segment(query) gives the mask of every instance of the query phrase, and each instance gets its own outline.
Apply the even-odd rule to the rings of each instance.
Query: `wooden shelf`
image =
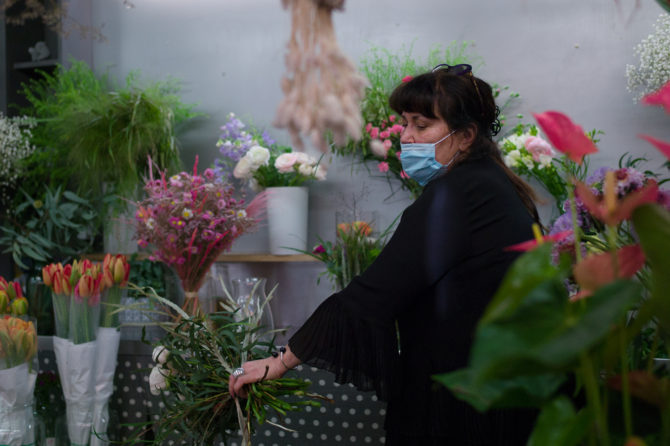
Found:
[[[223,263],[275,263],[298,262],[315,262],[318,260],[306,254],[276,255],[260,253],[249,253],[247,254],[241,253],[239,254],[223,254],[218,257],[216,261]],[[82,256],[93,261],[102,261],[105,254],[93,253]],[[136,258],[143,259],[147,259],[150,255],[146,253],[138,253]],[[128,257],[132,256],[127,254]]]
[[[39,68],[52,67],[60,63],[57,59],[43,59],[45,60],[35,61],[19,62],[14,64],[13,67],[15,69],[32,69]]]

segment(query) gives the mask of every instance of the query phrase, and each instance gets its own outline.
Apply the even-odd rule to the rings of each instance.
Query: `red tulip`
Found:
[[[643,97],[641,101],[643,104],[650,105],[659,105],[663,107],[666,111],[666,113],[670,114],[670,81],[668,81],[658,90]]]
[[[546,111],[545,113],[533,114],[539,125],[555,148],[566,155],[576,163],[581,163],[584,155],[596,153],[598,149],[581,127],[573,123],[568,116],[556,111]]]
[[[642,138],[653,145],[663,154],[670,160],[670,143],[660,140],[644,134],[639,134],[638,137]]]

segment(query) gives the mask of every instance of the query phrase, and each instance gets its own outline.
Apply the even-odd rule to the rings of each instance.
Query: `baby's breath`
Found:
[[[22,161],[32,154],[35,150],[35,146],[31,144],[32,130],[35,126],[34,120],[26,117],[6,117],[0,111],[0,203],[5,207],[11,200],[20,178],[23,171]]]
[[[635,101],[639,100],[645,95],[657,90],[670,79],[670,15],[663,13],[659,17],[654,26],[654,32],[640,42],[635,48],[635,54],[640,57],[639,65],[626,65],[626,75],[628,79],[627,87],[629,91],[635,95]]]

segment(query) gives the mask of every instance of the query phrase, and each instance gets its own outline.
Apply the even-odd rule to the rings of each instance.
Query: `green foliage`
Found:
[[[188,316],[172,304],[150,292],[149,298],[157,300],[159,305],[166,305],[175,309],[180,316],[169,323],[161,324],[166,330],[166,334],[160,341],[160,345],[167,350],[167,358],[163,366],[169,393],[161,393],[165,406],[159,420],[146,422],[145,428],[154,430],[154,440],[142,440],[146,429],[134,429],[136,436],[127,440],[127,444],[164,444],[168,438],[188,441],[195,445],[211,445],[221,440],[225,442],[231,434],[242,428],[247,432],[252,432],[255,425],[266,423],[269,412],[277,414],[281,418],[291,411],[297,411],[307,406],[319,406],[321,397],[307,392],[309,381],[293,378],[282,378],[274,380],[262,380],[248,387],[248,399],[239,399],[239,408],[228,391],[228,380],[233,368],[246,361],[268,357],[275,348],[272,342],[258,341],[259,335],[264,329],[251,319],[241,319],[235,310],[230,308],[203,316]]]
[[[537,445],[619,444],[634,434],[643,436],[648,445],[666,445],[670,439],[670,407],[667,402],[659,403],[670,387],[670,379],[665,372],[654,371],[652,359],[657,356],[657,349],[669,345],[670,337],[670,242],[670,213],[655,203],[638,206],[633,214],[632,221],[650,268],[649,283],[631,279],[617,279],[597,289],[587,298],[574,302],[569,300],[565,283],[571,272],[570,262],[563,258],[558,265],[552,262],[552,245],[544,244],[521,256],[509,271],[477,327],[468,367],[435,377],[456,395],[482,412],[492,408],[524,406],[541,407],[542,411],[528,444]],[[567,399],[561,386],[572,374],[586,395],[588,408],[574,407]],[[645,328],[658,327],[650,332],[655,337],[644,356],[646,364],[633,349],[639,348],[641,331]]]
[[[42,77],[23,85],[23,93],[31,105],[22,112],[36,118],[39,124],[35,131],[35,143],[41,147],[29,160],[30,175],[23,186],[32,194],[44,181],[51,185],[75,187],[80,191],[93,190],[96,196],[112,193],[131,198],[146,172],[149,155],[160,168],[178,169],[180,162],[178,146],[175,135],[178,124],[195,116],[191,106],[183,105],[177,95],[179,88],[175,81],[157,82],[141,82],[137,72],[130,73],[125,80],[125,85],[117,86],[106,76],[98,77],[84,62],[73,62],[69,70],[60,65],[54,74],[42,72]]]
[[[129,282],[137,285],[142,291],[131,289],[128,290],[128,297],[141,298],[146,296],[147,288],[151,288],[160,296],[166,296],[166,270],[167,268],[163,262],[152,261],[148,259],[139,259],[137,252],[130,257],[128,261],[130,267]]]
[[[14,263],[35,275],[39,276],[41,268],[48,263],[63,262],[90,251],[99,223],[99,216],[90,201],[70,191],[63,191],[60,186],[55,189],[45,186],[43,198],[36,200],[23,191],[25,200],[12,210],[0,227],[0,246],[5,246],[4,253],[11,253]]]

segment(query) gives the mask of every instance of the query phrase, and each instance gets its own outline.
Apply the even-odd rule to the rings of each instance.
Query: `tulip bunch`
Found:
[[[102,267],[97,264],[93,264],[88,258],[80,261],[75,260],[71,265],[49,264],[42,269],[43,282],[52,289],[53,296],[56,330],[57,336],[65,338],[71,337],[76,344],[90,341],[94,339],[94,332],[98,325],[97,317],[101,294],[104,288]]]
[[[6,315],[0,318],[0,369],[11,368],[30,361],[37,354],[37,338],[36,329],[32,321],[25,321],[17,317]]]
[[[104,258],[102,266],[102,287],[107,291],[102,293],[101,324],[102,327],[117,327],[120,325],[118,313],[118,307],[120,304],[123,291],[126,287],[128,282],[130,267],[126,256],[119,254],[113,256],[108,253]]]
[[[0,314],[11,314],[17,316],[22,316],[27,314],[28,310],[28,301],[23,295],[20,283],[15,281],[11,282],[7,282],[3,277],[0,277]]]

